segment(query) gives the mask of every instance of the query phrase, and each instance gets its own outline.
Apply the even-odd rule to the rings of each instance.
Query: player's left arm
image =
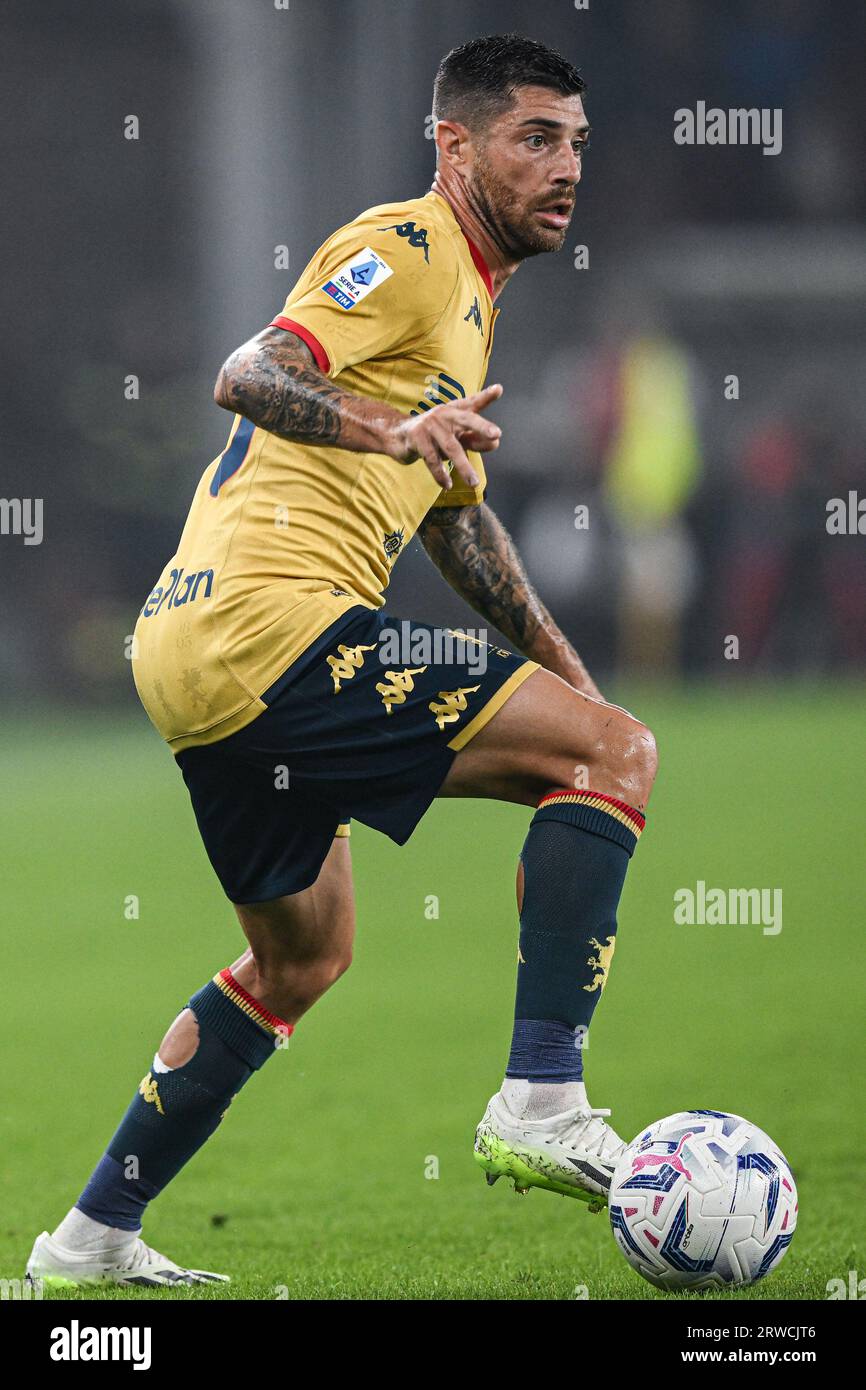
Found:
[[[572,687],[598,700],[603,698],[578,655],[539,598],[528,577],[512,539],[491,508],[484,501],[478,505],[431,508],[419,527],[419,535],[427,552],[448,582],[480,615],[492,623],[524,655],[566,680]]]

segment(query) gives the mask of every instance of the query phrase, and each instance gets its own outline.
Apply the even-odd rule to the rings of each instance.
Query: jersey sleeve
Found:
[[[333,379],[352,364],[408,349],[430,332],[446,309],[458,282],[457,266],[451,255],[426,257],[423,247],[410,245],[408,237],[400,237],[388,215],[372,220],[362,218],[340,229],[321,247],[288,297],[273,325],[294,331],[308,343],[321,370]]]

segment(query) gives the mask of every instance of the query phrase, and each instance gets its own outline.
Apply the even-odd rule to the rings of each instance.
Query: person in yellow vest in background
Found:
[[[633,330],[621,349],[615,378],[617,403],[605,453],[603,491],[610,518],[622,539],[621,583],[617,606],[617,653],[620,669],[665,674],[679,669],[681,621],[697,581],[697,554],[683,515],[700,482],[702,467],[697,418],[695,374],[687,353],[662,330],[645,324]]]

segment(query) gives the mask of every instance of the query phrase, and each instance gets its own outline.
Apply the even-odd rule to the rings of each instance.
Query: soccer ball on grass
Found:
[[[777,1267],[793,1237],[797,1218],[797,1194],[794,1179],[785,1157],[767,1134],[740,1116],[709,1110],[693,1110],[668,1116],[645,1129],[626,1148],[616,1166],[609,1194],[609,1214],[614,1237],[626,1260],[651,1283],[662,1289],[704,1289],[753,1283]]]

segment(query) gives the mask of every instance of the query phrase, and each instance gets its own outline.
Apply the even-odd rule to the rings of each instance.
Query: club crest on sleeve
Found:
[[[393,274],[393,269],[371,248],[367,247],[350,258],[321,288],[341,309],[350,310],[358,303]]]
[[[399,553],[403,546],[405,537],[405,529],[401,527],[393,531],[384,533],[383,540],[385,557],[390,565]]]

